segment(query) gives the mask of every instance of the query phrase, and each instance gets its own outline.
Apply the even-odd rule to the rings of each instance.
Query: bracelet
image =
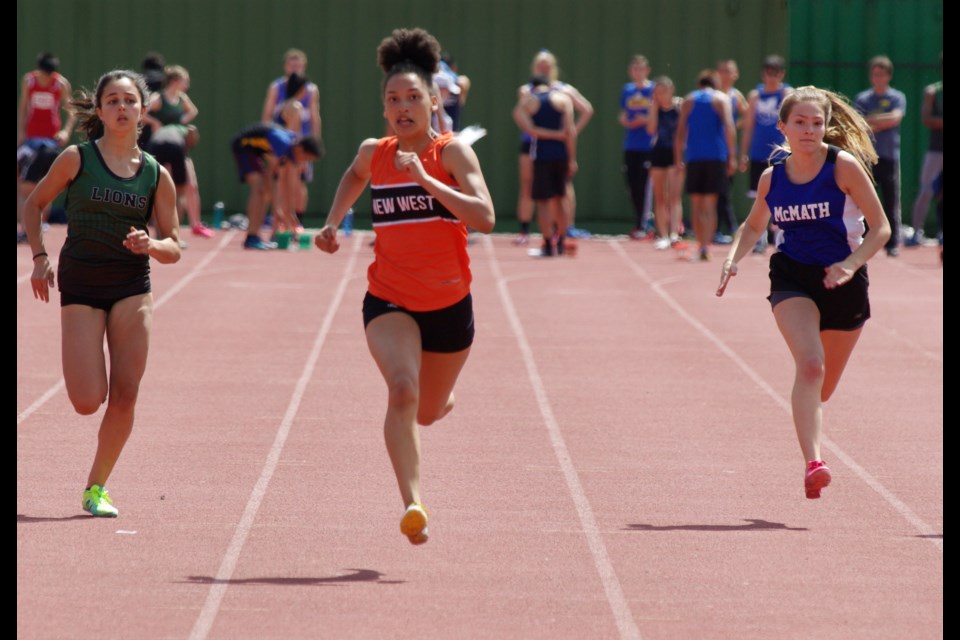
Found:
[[[40,252],[32,256],[34,260],[39,257],[46,257],[49,255],[45,252]]]

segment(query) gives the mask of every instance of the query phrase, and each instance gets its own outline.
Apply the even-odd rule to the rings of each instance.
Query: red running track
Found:
[[[98,418],[74,415],[60,381],[58,309],[31,299],[29,248],[17,247],[17,621],[19,638],[940,638],[943,634],[943,272],[933,247],[871,261],[873,314],[834,399],[825,408],[826,457],[835,479],[818,502],[803,498],[803,466],[788,410],[793,366],[767,306],[765,260],[749,256],[722,300],[714,296],[720,263],[686,263],[645,243],[610,238],[583,241],[576,259],[533,260],[503,237],[480,238],[472,245],[477,341],[458,387],[458,407],[444,422],[423,429],[423,496],[431,514],[431,542],[413,548],[397,530],[402,507],[380,434],[386,391],[365,347],[359,308],[371,253],[363,234],[346,241],[338,254],[243,252],[239,235],[192,241],[180,264],[152,269],[157,306],[152,347],[133,434],[109,484],[122,517],[96,521],[80,511],[80,495],[94,449]],[[64,230],[55,227],[47,241],[52,255],[59,249]]]

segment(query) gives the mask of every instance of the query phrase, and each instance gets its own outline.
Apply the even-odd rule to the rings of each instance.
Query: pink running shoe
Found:
[[[512,241],[512,244],[518,246],[525,246],[529,244],[529,235],[522,232],[519,236]]]
[[[807,499],[817,499],[821,497],[821,490],[830,484],[832,477],[830,470],[822,460],[814,460],[808,462],[805,477],[805,490]]]
[[[214,231],[207,227],[202,224],[199,224],[192,227],[192,231],[193,235],[202,237],[207,238],[213,238],[215,235]]]

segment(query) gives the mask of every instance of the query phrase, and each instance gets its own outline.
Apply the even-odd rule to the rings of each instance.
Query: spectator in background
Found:
[[[650,176],[653,187],[655,206],[654,210],[657,238],[654,243],[655,250],[665,250],[680,241],[680,229],[682,225],[682,199],[683,177],[682,169],[677,165],[674,150],[676,131],[679,121],[681,99],[674,97],[674,84],[669,77],[662,76],[656,79],[653,95],[654,107],[650,111],[650,116],[647,123],[647,132],[655,137],[651,158]]]
[[[169,172],[176,190],[178,212],[183,210],[189,219],[194,235],[213,238],[214,232],[200,223],[200,201],[193,164],[188,155],[189,151],[198,143],[199,137],[197,128],[193,125],[170,124],[159,128],[151,137],[146,150]]]
[[[263,123],[283,124],[280,109],[283,104],[291,95],[287,86],[289,77],[295,73],[305,77],[308,59],[302,50],[291,48],[284,55],[283,62],[284,74],[269,85],[262,110],[261,119]],[[319,143],[322,138],[322,124],[319,107],[320,99],[318,86],[312,82],[308,82],[305,91],[298,100],[302,106],[300,127],[291,130],[301,137],[312,137]],[[308,205],[308,190],[307,185],[313,181],[313,162],[303,162],[300,167],[300,184],[294,210],[298,219],[298,224],[301,224]]]
[[[534,76],[530,83],[531,89],[521,95],[514,110],[514,120],[531,138],[530,158],[533,162],[533,179],[531,194],[538,207],[538,218],[543,240],[540,255],[546,257],[564,254],[567,222],[563,202],[569,180],[577,172],[576,151],[576,129],[574,121],[574,107],[571,98],[561,89],[554,87],[547,76]]]
[[[635,215],[634,229],[629,234],[632,239],[639,240],[645,237],[645,219],[647,186],[652,152],[655,136],[648,132],[647,125],[652,110],[656,108],[653,103],[654,83],[648,79],[651,70],[647,58],[642,55],[635,55],[631,60],[628,70],[631,80],[623,86],[620,98],[620,112],[618,121],[625,130],[624,145],[624,171]]]
[[[699,89],[689,94],[682,103],[674,148],[677,165],[686,165],[686,191],[690,195],[694,230],[699,246],[699,261],[707,261],[711,259],[709,247],[715,235],[717,224],[717,202],[719,194],[726,188],[728,179],[736,170],[736,136],[732,118],[730,99],[716,89],[718,82],[715,70],[703,70],[698,77]]]
[[[23,204],[36,187],[37,183],[45,176],[62,149],[69,140],[77,118],[70,104],[71,86],[68,80],[58,73],[59,61],[52,53],[45,52],[38,55],[36,69],[24,75],[22,82],[17,121],[17,216],[18,224],[22,222]],[[25,232],[21,228],[18,232],[18,243],[26,240]],[[61,110],[67,114],[66,123],[61,119]],[[48,206],[43,212],[44,219],[50,211]]]
[[[893,63],[887,56],[875,56],[868,64],[872,88],[858,94],[855,101],[856,109],[863,115],[871,128],[879,160],[873,171],[873,175],[879,189],[884,211],[891,228],[891,235],[885,246],[887,256],[894,257],[899,255],[901,216],[900,191],[900,124],[906,112],[906,100],[904,94],[890,86],[893,75]]]
[[[256,123],[245,128],[236,134],[230,144],[238,170],[239,179],[250,188],[246,209],[249,221],[248,234],[244,242],[244,249],[267,250],[276,249],[276,243],[265,241],[259,236],[265,217],[268,203],[272,203],[274,217],[278,224],[286,224],[291,230],[297,226],[293,205],[297,198],[299,179],[299,168],[303,162],[317,160],[321,154],[318,139],[311,137],[301,137],[277,124]]]
[[[551,88],[562,91],[572,100],[576,119],[575,125],[577,137],[581,133],[593,116],[594,110],[592,105],[574,86],[559,80],[559,70],[556,57],[548,49],[542,49],[535,56],[531,65],[531,76],[545,76],[550,80]],[[520,234],[514,244],[524,245],[529,242],[529,226],[533,215],[534,201],[531,195],[533,180],[533,161],[529,155],[531,142],[529,134],[522,132],[518,167],[519,171],[519,193],[517,207],[517,216],[520,223]],[[568,234],[572,237],[582,237],[590,234],[574,227],[576,212],[576,199],[572,179],[568,179],[563,204]],[[529,83],[518,88],[518,102],[533,88]]]
[[[748,101],[735,85],[739,77],[739,70],[736,61],[732,59],[724,59],[717,62],[717,72],[719,79],[719,90],[730,98],[731,103],[733,120],[736,129],[742,129],[748,108]],[[729,244],[739,225],[732,203],[732,190],[734,175],[728,179],[727,188],[718,198],[718,230],[714,238],[715,244]],[[722,229],[725,224],[729,235],[722,233]]]
[[[164,68],[164,84],[161,91],[150,96],[148,112],[144,117],[145,125],[153,130],[147,146],[150,151],[162,146],[167,161],[173,158],[173,165],[168,166],[186,209],[180,210],[185,212],[193,235],[210,239],[216,234],[202,223],[199,189],[194,163],[187,153],[200,138],[195,126],[190,136],[191,144],[185,144],[187,133],[185,127],[193,122],[200,112],[187,94],[190,87],[190,74],[183,66],[171,65]],[[153,139],[164,127],[174,126],[164,132],[163,139],[155,144]],[[181,150],[184,154],[182,164],[179,155]]]
[[[942,80],[927,86],[924,90],[922,113],[922,122],[930,131],[929,143],[924,158],[918,194],[913,206],[912,215],[913,235],[905,242],[905,246],[918,246],[924,242],[924,226],[929,210],[930,201],[934,195],[933,183],[943,169],[943,84]],[[942,220],[938,216],[939,229],[942,233]],[[941,198],[937,203],[943,203]]]
[[[159,93],[163,88],[166,76],[164,71],[166,66],[165,58],[161,53],[155,52],[148,52],[145,56],[141,64],[142,76],[150,93]]]
[[[764,59],[762,70],[762,82],[748,95],[748,107],[743,126],[743,135],[740,142],[740,157],[739,168],[741,172],[749,171],[749,189],[747,193],[748,198],[755,199],[760,176],[770,164],[770,160],[778,146],[783,144],[784,137],[777,127],[780,108],[784,99],[792,90],[790,86],[784,82],[785,70],[785,61],[780,55],[770,55]],[[754,253],[764,253],[768,243],[768,234],[761,234],[753,248]]]
[[[456,132],[461,131],[461,109],[464,105],[471,86],[470,79],[466,76],[458,73],[457,66],[451,55],[447,52],[443,52],[438,67],[438,71],[434,75],[434,79],[440,91],[440,97],[444,112],[449,119],[449,130]]]
[[[141,74],[146,84],[149,94],[157,94],[163,90],[166,77],[164,70],[166,66],[166,62],[164,57],[161,53],[155,52],[148,52],[145,56],[141,63]],[[153,132],[153,126],[142,126],[138,141],[138,145],[145,150],[147,145]],[[148,96],[148,104],[150,99]]]

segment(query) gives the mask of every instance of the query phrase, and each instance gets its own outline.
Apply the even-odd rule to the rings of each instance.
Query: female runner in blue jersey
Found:
[[[772,218],[779,229],[777,249],[770,259],[771,305],[779,328],[794,359],[796,371],[791,400],[795,427],[806,465],[805,490],[807,499],[820,498],[821,490],[831,483],[831,473],[821,456],[822,403],[831,397],[870,313],[866,262],[886,244],[891,232],[870,177],[870,168],[877,160],[868,125],[841,96],[810,86],[801,88],[783,100],[777,126],[785,137],[784,150],[790,154],[785,160],[765,170],[760,179],[757,197],[748,217],[738,231],[723,267],[717,295],[722,295],[741,258],[749,252]],[[864,218],[870,231],[864,236]]]

